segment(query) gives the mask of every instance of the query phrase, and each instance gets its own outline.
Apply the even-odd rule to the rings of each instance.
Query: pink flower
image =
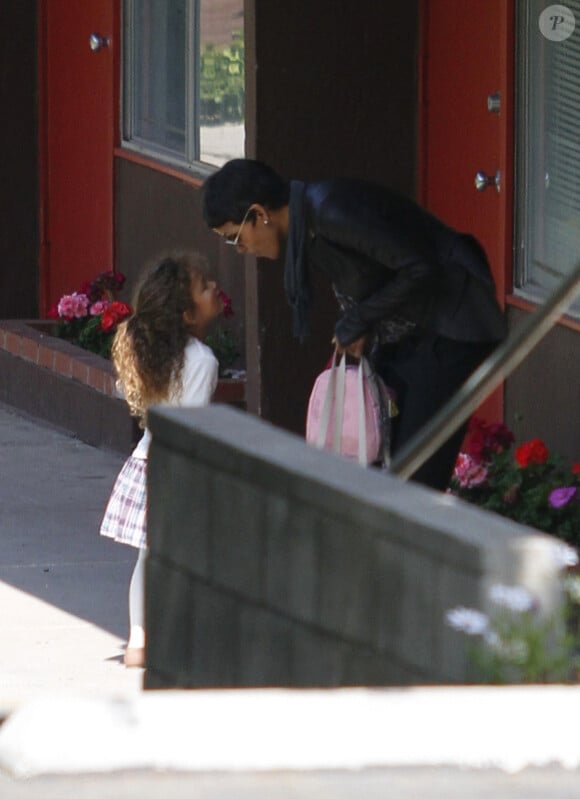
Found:
[[[551,507],[556,508],[561,508],[568,504],[572,498],[577,494],[577,487],[563,487],[555,489],[550,493],[548,501]]]
[[[103,313],[109,306],[110,302],[107,300],[101,300],[92,304],[89,310],[90,316],[96,316]]]
[[[88,315],[89,298],[84,294],[77,294],[76,292],[70,295],[64,295],[60,300],[57,307],[59,316],[69,321],[75,318],[82,318]]]
[[[463,453],[459,453],[454,470],[453,477],[459,484],[463,488],[470,488],[479,485],[485,481],[487,477],[487,468],[470,455]]]

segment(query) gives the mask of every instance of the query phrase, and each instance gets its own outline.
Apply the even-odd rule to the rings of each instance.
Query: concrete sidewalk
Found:
[[[141,689],[142,671],[123,667],[122,658],[127,626],[127,587],[137,551],[100,538],[98,532],[103,509],[123,459],[119,454],[96,449],[52,428],[18,414],[14,409],[0,405],[0,612],[2,620],[2,638],[0,660],[0,712],[4,714],[28,700],[57,691],[133,695]]]

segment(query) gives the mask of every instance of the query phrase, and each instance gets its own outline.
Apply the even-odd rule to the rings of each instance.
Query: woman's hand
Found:
[[[358,339],[343,347],[334,336],[332,342],[340,356],[345,352],[358,360],[363,357],[367,342],[368,337],[365,335]]]

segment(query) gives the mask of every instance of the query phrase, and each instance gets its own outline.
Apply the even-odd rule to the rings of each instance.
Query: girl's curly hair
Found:
[[[168,399],[170,395],[180,389],[185,347],[193,333],[184,316],[192,316],[195,308],[192,296],[192,287],[196,279],[203,278],[207,275],[207,261],[198,253],[180,253],[167,256],[147,270],[136,291],[133,303],[133,314],[118,327],[112,346],[112,358],[118,377],[117,384],[129,406],[131,414],[139,418],[142,427],[145,423],[146,413],[149,406]]]

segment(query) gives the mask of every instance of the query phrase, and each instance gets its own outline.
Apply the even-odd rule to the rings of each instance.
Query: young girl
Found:
[[[113,342],[112,357],[118,377],[118,387],[123,393],[132,414],[139,418],[141,426],[145,427],[147,410],[153,404],[200,407],[209,404],[217,384],[218,363],[211,349],[203,343],[208,324],[223,311],[222,295],[215,282],[207,279],[205,261],[200,255],[191,254],[165,258],[146,275],[136,293],[133,316],[120,325]],[[146,544],[146,466],[151,434],[146,427],[144,435],[119,473],[105,512],[99,534],[140,549],[129,587],[129,612],[130,632],[124,660],[126,666],[145,666],[144,599],[144,575]]]

